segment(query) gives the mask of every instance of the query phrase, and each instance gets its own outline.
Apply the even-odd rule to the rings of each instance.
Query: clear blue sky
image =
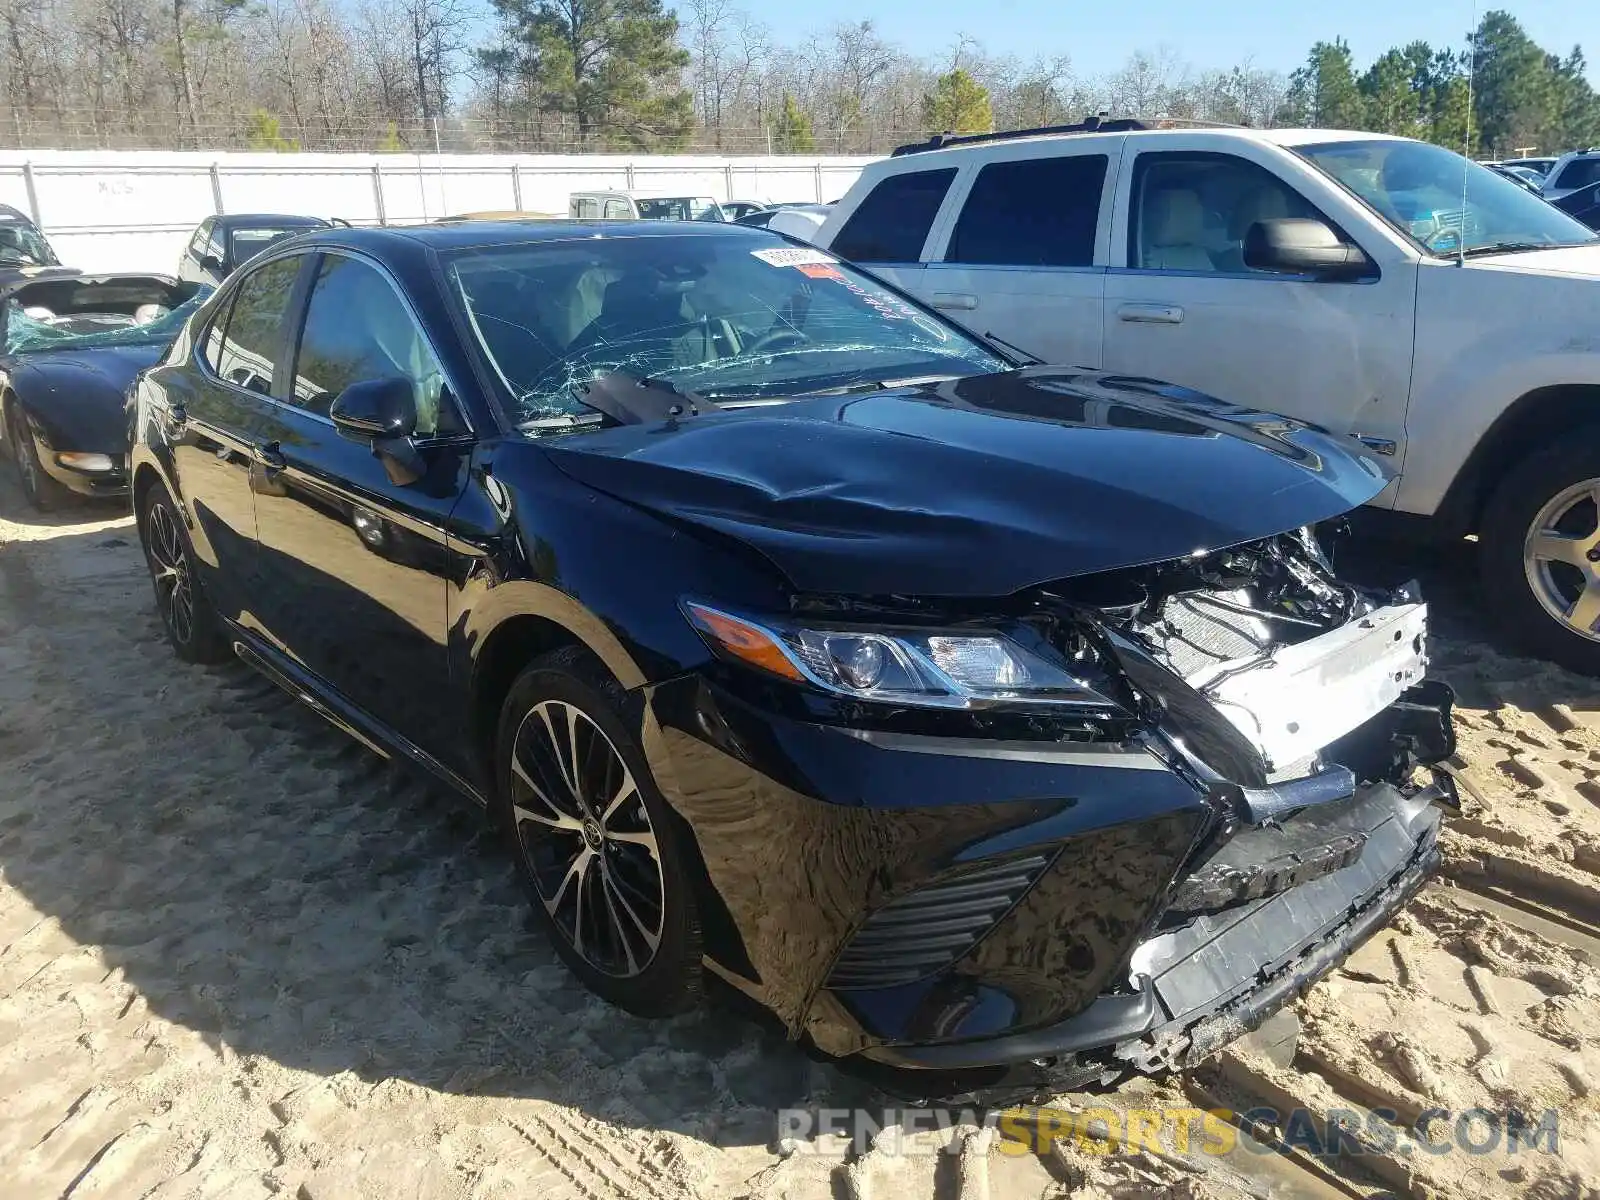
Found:
[[[1475,21],[1471,2],[1356,0],[1322,3],[1299,0],[1126,0],[1120,3],[1045,0],[811,0],[801,3],[768,3],[748,5],[782,42],[792,42],[842,21],[872,19],[884,37],[921,56],[944,53],[962,33],[975,37],[992,52],[1022,56],[1069,54],[1076,72],[1094,76],[1117,69],[1133,51],[1166,46],[1195,68],[1227,67],[1251,58],[1258,67],[1289,71],[1301,62],[1313,41],[1341,36],[1350,43],[1359,68],[1390,47],[1416,40],[1459,47]],[[1600,85],[1600,8],[1595,0],[1516,0],[1479,5],[1478,12],[1499,7],[1511,12],[1538,44],[1563,55],[1576,43],[1586,49],[1590,79]]]

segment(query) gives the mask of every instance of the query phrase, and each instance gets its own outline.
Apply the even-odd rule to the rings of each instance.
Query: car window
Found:
[[[1307,201],[1275,175],[1254,163],[1226,154],[1145,153],[1137,159],[1134,181],[1128,265],[1141,269],[1241,275],[1258,274],[1244,263],[1244,241],[1251,226],[1260,221],[1287,218],[1326,219]]]
[[[1581,188],[1600,181],[1600,155],[1590,158],[1572,160],[1564,167],[1558,179],[1551,186],[1561,189],[1574,189]]]
[[[204,256],[212,227],[214,223],[208,219],[200,224],[192,238],[189,247],[189,254],[197,260]]]
[[[923,246],[945,196],[956,175],[955,168],[892,175],[875,186],[843,226],[830,247],[834,253],[850,260],[869,263],[913,263],[919,261]]]
[[[282,353],[287,312],[303,256],[290,256],[266,264],[245,276],[236,289],[224,336],[217,354],[215,368],[219,377],[238,386],[266,395],[270,394],[275,364]]]
[[[1443,147],[1398,139],[1361,140],[1299,145],[1293,150],[1351,192],[1393,228],[1436,257],[1445,258],[1508,247],[1572,245],[1596,240],[1590,231],[1542,199],[1509,180]]]
[[[604,217],[608,219],[628,219],[632,215],[626,202],[619,200],[610,200],[605,203],[604,212]]]
[[[235,227],[230,231],[231,253],[227,260],[237,266],[261,253],[276,242],[305,231],[306,226],[247,226]]]
[[[1087,266],[1092,264],[1108,157],[1084,154],[992,163],[981,169],[964,204],[944,258],[949,262],[1028,266]]]
[[[598,200],[593,198],[579,198],[571,201],[572,216],[581,219],[589,219],[598,218],[601,214],[600,204]]]
[[[326,416],[335,397],[345,388],[357,382],[398,377],[412,382],[418,415],[417,432],[421,437],[453,432],[461,428],[445,390],[441,369],[421,330],[387,279],[374,266],[343,255],[325,255],[311,292],[295,361],[293,403]]]
[[[204,336],[201,348],[201,356],[213,373],[221,376],[221,354],[226,326],[233,298],[230,294],[222,300]]]
[[[889,290],[870,275],[817,250],[791,246],[778,238],[734,237],[580,239],[489,247],[456,254],[446,268],[487,367],[506,387],[522,420],[559,422],[591,410],[581,398],[585,387],[615,372],[720,399],[783,397],[824,389],[870,386],[876,381],[927,376],[965,376],[1003,370],[1007,364],[968,335]]]

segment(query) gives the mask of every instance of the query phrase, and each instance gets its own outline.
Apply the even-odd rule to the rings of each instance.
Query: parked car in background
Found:
[[[1542,176],[1532,170],[1502,163],[1482,163],[1486,168],[1519,185],[1536,195],[1541,193]]]
[[[574,192],[569,198],[568,216],[575,219],[668,220],[723,221],[728,219],[718,201],[708,196],[666,196],[616,191]]]
[[[233,214],[208,218],[200,223],[180,259],[178,274],[183,280],[217,286],[240,265],[281,239],[312,229],[327,228],[333,223],[318,217],[277,214]]]
[[[833,204],[790,204],[774,212],[764,224],[765,228],[807,241],[814,240],[833,209]]]
[[[1556,160],[1542,184],[1542,194],[1548,199],[1553,201],[1569,193],[1583,188],[1600,181],[1600,147],[1571,152]]]
[[[1600,231],[1600,181],[1569,193],[1552,202],[1558,208],[1572,216],[1591,229]]]
[[[25,496],[37,510],[53,509],[77,496],[101,497],[125,494],[127,487],[128,426],[124,402],[136,374],[158,360],[208,289],[160,275],[81,275],[40,278],[0,286],[0,444],[16,466]]]
[[[721,202],[720,206],[726,220],[735,221],[752,214],[761,212],[773,207],[765,203],[750,201],[736,201]]]
[[[1432,535],[1477,534],[1485,589],[1505,637],[1577,669],[1600,673],[1600,388],[1593,315],[1600,310],[1600,239],[1587,227],[1512,182],[1445,149],[1401,138],[1324,130],[1266,130],[1093,121],[1044,135],[954,137],[911,146],[869,166],[812,241],[871,269],[977,331],[993,333],[1044,361],[1157,377],[1356,435],[1396,470],[1374,507],[1425,521]]]
[[[324,231],[274,249],[230,280],[137,386],[134,500],[159,612],[178,655],[199,661],[236,653],[374,749],[423,766],[494,813],[539,919],[573,973],[612,1004],[650,1016],[693,1007],[713,973],[830,1055],[915,1072],[930,1095],[961,1086],[1031,1092],[1195,1062],[1332,969],[1416,890],[1438,858],[1436,804],[1451,801],[1448,777],[1425,777],[1453,749],[1450,690],[1425,679],[1427,611],[1412,588],[1366,592],[1338,578],[1316,528],[1377,493],[1385,472],[1355,440],[1143,378],[1024,367],[904,294],[827,254],[736,224],[593,222]]]
[[[1535,157],[1520,157],[1501,160],[1501,165],[1523,168],[1532,171],[1542,179],[1548,176],[1551,169],[1556,163],[1558,156],[1537,156]]]
[[[39,275],[42,270],[48,269],[57,274],[76,273],[73,269],[62,267],[58,258],[48,241],[29,217],[13,207],[0,204],[0,287],[7,282]]]

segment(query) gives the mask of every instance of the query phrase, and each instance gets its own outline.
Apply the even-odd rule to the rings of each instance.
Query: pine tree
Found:
[[[802,153],[815,151],[815,139],[810,119],[800,107],[791,93],[784,92],[781,110],[771,131],[771,146],[775,153]]]
[[[992,131],[994,122],[989,92],[963,69],[957,68],[937,79],[933,91],[924,97],[922,111],[924,128],[934,132],[979,133]]]

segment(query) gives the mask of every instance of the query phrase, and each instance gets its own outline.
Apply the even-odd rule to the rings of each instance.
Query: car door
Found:
[[[926,302],[923,253],[938,214],[958,174],[955,166],[890,174],[875,185],[846,220],[827,247],[834,255],[863,266]]]
[[[1047,362],[1094,368],[1101,364],[1105,272],[1120,136],[1057,140],[1022,149],[988,150],[953,198],[960,214],[935,233],[935,247],[922,281],[924,300],[979,334],[992,333]]]
[[[1353,239],[1272,166],[1276,147],[1241,141],[1237,152],[1180,148],[1138,151],[1119,186],[1112,240],[1113,265],[1106,280],[1104,364],[1107,369],[1182,384],[1235,404],[1287,414],[1360,436],[1381,453],[1403,455],[1415,325],[1416,265],[1389,255],[1360,279],[1337,281],[1251,270],[1243,261],[1244,236],[1258,220],[1316,217]],[[1363,246],[1370,259],[1377,247]]]
[[[210,324],[200,333],[196,361],[187,367],[156,369],[150,383],[162,391],[169,415],[174,477],[185,508],[196,529],[195,545],[208,595],[223,616],[249,628],[255,623],[253,604],[256,532],[251,486],[252,449],[258,437],[262,412],[283,362],[288,321],[303,256],[290,256],[265,263],[241,277],[223,298]]]
[[[274,646],[339,693],[348,704],[439,757],[456,757],[463,742],[455,725],[464,706],[440,702],[449,692],[446,595],[453,564],[446,538],[446,523],[462,491],[472,442],[431,345],[396,282],[374,262],[350,254],[329,252],[319,256],[293,342],[291,386],[266,416],[256,448],[255,510],[259,544],[259,601],[265,635]],[[370,443],[343,435],[328,416],[333,399],[349,384],[395,376],[412,383],[419,413],[417,444],[427,468],[423,478],[396,484]]]

